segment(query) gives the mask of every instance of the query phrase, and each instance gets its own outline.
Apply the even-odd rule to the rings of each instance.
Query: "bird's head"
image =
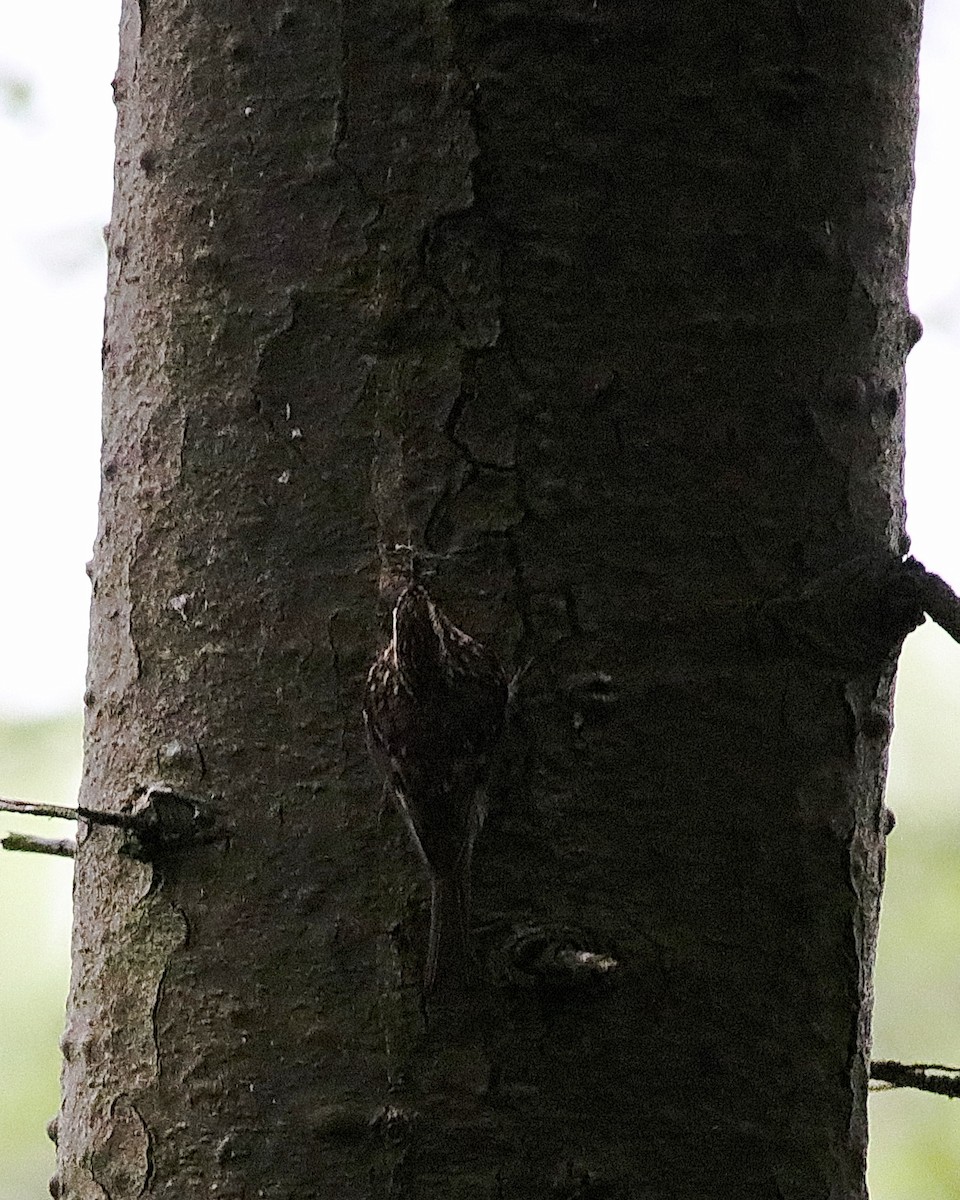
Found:
[[[418,584],[410,584],[402,590],[394,605],[391,648],[397,667],[404,673],[420,674],[438,668],[443,652],[443,620],[436,606],[424,588]]]

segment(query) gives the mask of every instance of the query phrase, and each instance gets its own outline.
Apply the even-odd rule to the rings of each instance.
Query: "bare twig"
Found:
[[[0,798],[0,811],[8,811],[22,815],[75,821],[81,819],[94,823],[128,829],[137,829],[141,823],[135,815],[109,812],[81,807],[62,806]]]
[[[893,1088],[908,1087],[953,1098],[960,1098],[960,1068],[937,1064],[922,1063],[916,1064],[906,1064],[889,1060],[882,1060],[871,1063],[871,1080],[887,1084]]]
[[[7,811],[23,815],[55,818],[76,821],[78,813],[76,808],[0,798],[0,811]]]
[[[29,834],[15,832],[6,835],[0,841],[0,846],[9,851],[20,851],[66,857],[74,857],[77,845],[73,839],[51,839],[36,837]]]

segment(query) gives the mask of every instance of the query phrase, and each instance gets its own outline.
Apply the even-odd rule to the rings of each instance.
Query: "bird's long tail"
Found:
[[[452,876],[434,877],[432,881],[430,934],[424,981],[425,993],[462,988],[474,979],[474,968],[469,939],[469,895],[468,874],[464,871]]]

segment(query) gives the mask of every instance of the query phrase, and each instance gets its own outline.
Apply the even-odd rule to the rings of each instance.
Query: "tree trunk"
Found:
[[[117,185],[110,241],[101,525],[96,550],[83,805],[141,814],[138,831],[86,826],[76,861],[76,916],[55,1193],[80,1200],[142,1196],[307,1197],[862,1197],[871,973],[882,866],[882,793],[894,659],[904,629],[886,607],[883,566],[903,551],[902,362],[917,331],[904,292],[919,4],[641,4],[626,0],[494,2],[124,0],[118,77]],[[366,759],[359,718],[364,673],[384,630],[376,580],[397,543],[422,552],[432,590],[457,623],[494,646],[517,677],[517,697],[474,862],[474,930],[483,979],[461,1006],[421,1000],[427,893],[415,856]]]

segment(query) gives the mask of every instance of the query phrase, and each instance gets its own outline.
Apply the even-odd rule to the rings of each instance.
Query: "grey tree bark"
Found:
[[[119,122],[105,341],[103,492],[95,561],[83,804],[125,811],[199,805],[205,837],[144,844],[114,829],[86,828],[76,858],[76,915],[55,1193],[79,1200],[136,1197],[725,1197],[790,1200],[863,1197],[871,973],[885,840],[882,795],[895,655],[906,625],[887,603],[884,569],[905,550],[901,485],[903,360],[918,331],[905,297],[919,0],[642,5],[629,0],[263,0],[124,0],[116,91]],[[522,674],[474,870],[475,935],[484,981],[460,1008],[423,1005],[419,994],[427,902],[416,860],[367,763],[358,716],[365,670],[383,633],[377,578],[396,543],[415,544],[450,615]]]

